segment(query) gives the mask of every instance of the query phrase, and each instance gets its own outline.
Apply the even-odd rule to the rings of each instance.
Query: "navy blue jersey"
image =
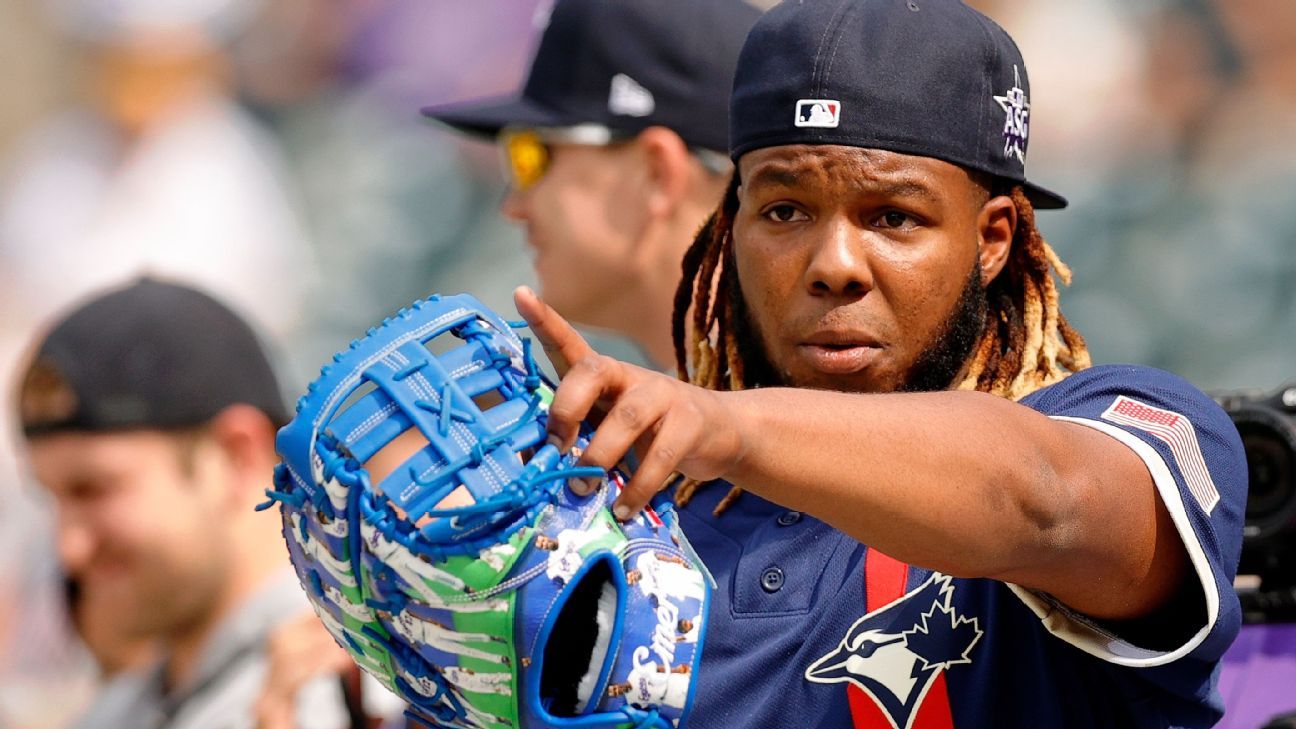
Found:
[[[683,512],[682,525],[718,583],[691,727],[868,727],[900,729],[1020,727],[1208,727],[1218,719],[1223,707],[1214,686],[1217,662],[1238,631],[1241,613],[1231,585],[1240,553],[1247,475],[1242,446],[1229,417],[1209,398],[1180,378],[1146,367],[1100,365],[1026,397],[1021,403],[1049,416],[1095,428],[1125,443],[1143,459],[1188,551],[1195,580],[1156,617],[1202,615],[1183,632],[1196,632],[1178,644],[1146,648],[1040,594],[994,580],[955,578],[895,562],[818,520],[746,494],[718,518],[710,513],[729,486],[721,482],[702,489]]]

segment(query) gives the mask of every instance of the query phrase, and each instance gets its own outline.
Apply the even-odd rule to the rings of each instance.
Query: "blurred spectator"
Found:
[[[288,336],[298,324],[301,298],[314,280],[312,256],[286,189],[273,141],[229,99],[228,65],[222,49],[256,9],[254,0],[179,0],[175,2],[60,0],[47,3],[6,3],[4,8],[6,52],[41,49],[5,65],[6,102],[27,100],[24,114],[79,95],[77,104],[48,114],[0,153],[0,370],[6,412],[21,346],[39,323],[88,292],[144,270],[194,280],[222,294],[261,330]],[[48,520],[19,484],[8,417],[0,421],[0,527],[12,558],[0,571],[0,641],[0,720],[16,726],[58,726],[69,713],[80,709],[99,672],[65,619],[63,579],[50,555]],[[98,618],[82,613],[92,648]],[[51,88],[37,94],[26,83]],[[88,612],[97,599],[86,595]]]
[[[509,97],[430,107],[423,112],[466,133],[497,138],[511,173],[511,188],[500,211],[525,229],[543,296],[561,313],[577,323],[617,332],[633,340],[659,369],[675,363],[670,326],[682,258],[695,233],[718,203],[732,168],[727,156],[727,103],[735,64],[746,33],[760,13],[742,0],[659,2],[559,0],[550,13],[524,88]]]
[[[9,72],[0,75],[0,88],[5,102],[0,105],[0,157],[7,155],[13,139],[38,120],[53,107],[65,102],[70,93],[65,59],[61,56],[54,32],[46,25],[39,22],[40,8],[30,0],[0,3],[0,63]]]
[[[271,140],[228,98],[227,63],[220,44],[250,9],[251,0],[190,0],[174,3],[67,0],[53,4],[67,32],[77,34],[90,76],[87,103],[45,121],[21,141],[10,157],[0,198],[0,306],[36,322],[82,294],[143,270],[191,279],[223,294],[235,305],[253,314],[258,326],[278,336],[293,331],[301,296],[313,281],[311,252],[305,241]]]
[[[287,419],[276,380],[254,332],[229,309],[195,289],[145,279],[90,300],[62,319],[38,345],[22,380],[17,407],[33,472],[57,505],[57,550],[64,570],[78,585],[84,604],[95,606],[87,635],[104,634],[129,641],[156,638],[165,650],[158,667],[119,676],[111,682],[76,726],[185,728],[250,726],[266,668],[265,640],[272,629],[309,610],[284,553],[278,518],[255,512],[276,461],[274,433]],[[298,727],[346,727],[349,719],[339,683],[324,677],[306,684],[296,696]]]
[[[1020,42],[1033,70],[1032,155],[1058,174],[1057,186],[1070,192],[1075,215],[1040,220],[1041,229],[1076,272],[1075,284],[1063,302],[1069,318],[1087,337],[1096,361],[1136,361],[1173,370],[1205,388],[1272,387],[1296,374],[1296,338],[1282,335],[1296,326],[1296,209],[1289,193],[1296,181],[1296,88],[1296,6],[1285,0],[1142,0],[1133,3],[1093,0],[1060,5],[1042,0],[973,0],[972,4],[993,13]]]
[[[486,301],[507,304],[511,288],[531,275],[512,235],[494,219],[491,210],[500,195],[496,158],[463,147],[449,134],[434,132],[416,110],[430,88],[438,98],[512,88],[533,38],[531,11],[537,0],[484,0],[469,7],[409,0],[376,3],[359,0],[266,0],[260,16],[236,44],[233,57],[241,98],[278,137],[299,190],[323,283],[309,300],[305,330],[290,351],[299,381],[311,379],[319,363],[375,322],[413,300],[434,292],[470,291]],[[485,26],[493,27],[487,43],[483,39]]]

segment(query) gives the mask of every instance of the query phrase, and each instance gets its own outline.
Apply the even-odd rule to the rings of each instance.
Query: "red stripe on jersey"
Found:
[[[900,598],[904,594],[908,568],[906,564],[870,548],[864,557],[864,585],[866,613],[874,611]],[[892,723],[877,704],[858,686],[849,683],[846,688],[854,729],[892,729]]]
[[[909,566],[874,549],[868,549],[864,559],[864,583],[866,612],[873,612],[895,601],[905,594]],[[944,672],[937,675],[911,722],[911,729],[954,729]],[[854,729],[893,729],[893,723],[876,703],[858,686],[847,684],[846,691]]]
[[[908,565],[871,548],[865,554],[865,592],[866,612],[873,612],[904,596],[907,577]]]
[[[851,683],[846,686],[848,702],[854,729],[892,729],[893,724],[884,714],[881,708],[860,688]]]
[[[953,729],[954,725],[948,694],[945,675],[945,671],[940,671],[934,680],[925,698],[918,708],[912,724],[912,729]]]

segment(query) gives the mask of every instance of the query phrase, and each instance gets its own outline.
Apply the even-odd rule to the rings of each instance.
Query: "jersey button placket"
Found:
[[[777,523],[781,526],[791,526],[799,523],[802,519],[802,513],[798,511],[785,511],[777,517]]]
[[[771,566],[762,573],[760,580],[762,589],[769,593],[774,593],[779,591],[784,586],[785,578],[783,571],[778,566]]]

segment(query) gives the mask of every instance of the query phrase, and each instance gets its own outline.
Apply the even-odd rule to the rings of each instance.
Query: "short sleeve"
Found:
[[[1240,554],[1248,475],[1242,443],[1230,418],[1212,399],[1181,378],[1151,367],[1106,365],[1085,370],[1023,399],[1020,403],[1052,418],[1083,425],[1107,434],[1133,450],[1145,464],[1183,542],[1204,598],[1206,621],[1184,644],[1162,652],[1135,646],[1044,595],[1010,584],[1011,590],[1037,614],[1047,631],[1087,652],[1113,664],[1135,667],[1161,666],[1189,657],[1211,663],[1222,655],[1238,632],[1241,612],[1232,586]]]

